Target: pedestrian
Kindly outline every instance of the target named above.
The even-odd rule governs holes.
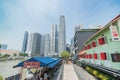
[[[47,80],[48,79],[48,75],[46,71],[44,74],[44,80]]]

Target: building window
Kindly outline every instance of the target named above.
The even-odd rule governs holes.
[[[96,41],[92,42],[92,47],[96,47],[96,42],[94,42]]]
[[[120,62],[120,52],[119,54],[117,53],[113,54],[111,54],[112,60],[114,62]]]
[[[87,46],[87,49],[90,49],[91,47],[91,45],[89,43]]]
[[[106,53],[105,52],[101,52],[100,55],[100,59],[102,60],[106,60],[107,58]]]
[[[105,44],[105,37],[101,37],[103,38],[99,38],[98,41],[99,45],[101,45]]]
[[[98,58],[97,53],[94,53],[93,55],[95,60],[96,59]]]
[[[89,59],[92,59],[92,54],[89,54]]]
[[[84,46],[84,49],[87,50],[87,46]]]
[[[88,59],[88,54],[86,54],[85,57],[86,58]]]

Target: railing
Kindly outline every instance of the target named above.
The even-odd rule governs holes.
[[[6,78],[4,79],[6,80],[20,80],[20,73]]]
[[[63,74],[64,64],[62,64],[59,70],[59,72],[58,76],[56,80],[63,80]]]

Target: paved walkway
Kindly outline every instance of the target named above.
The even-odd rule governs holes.
[[[74,70],[73,65],[74,64],[65,64],[64,67],[63,76],[63,80],[78,80],[78,78]]]

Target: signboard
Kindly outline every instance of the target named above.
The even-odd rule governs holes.
[[[24,68],[28,68],[26,67],[30,66],[30,68],[39,68],[40,67],[40,63],[35,61],[27,61],[29,62],[24,62]]]
[[[119,41],[119,36],[116,26],[110,26],[110,31],[112,36],[112,40],[115,41]]]

